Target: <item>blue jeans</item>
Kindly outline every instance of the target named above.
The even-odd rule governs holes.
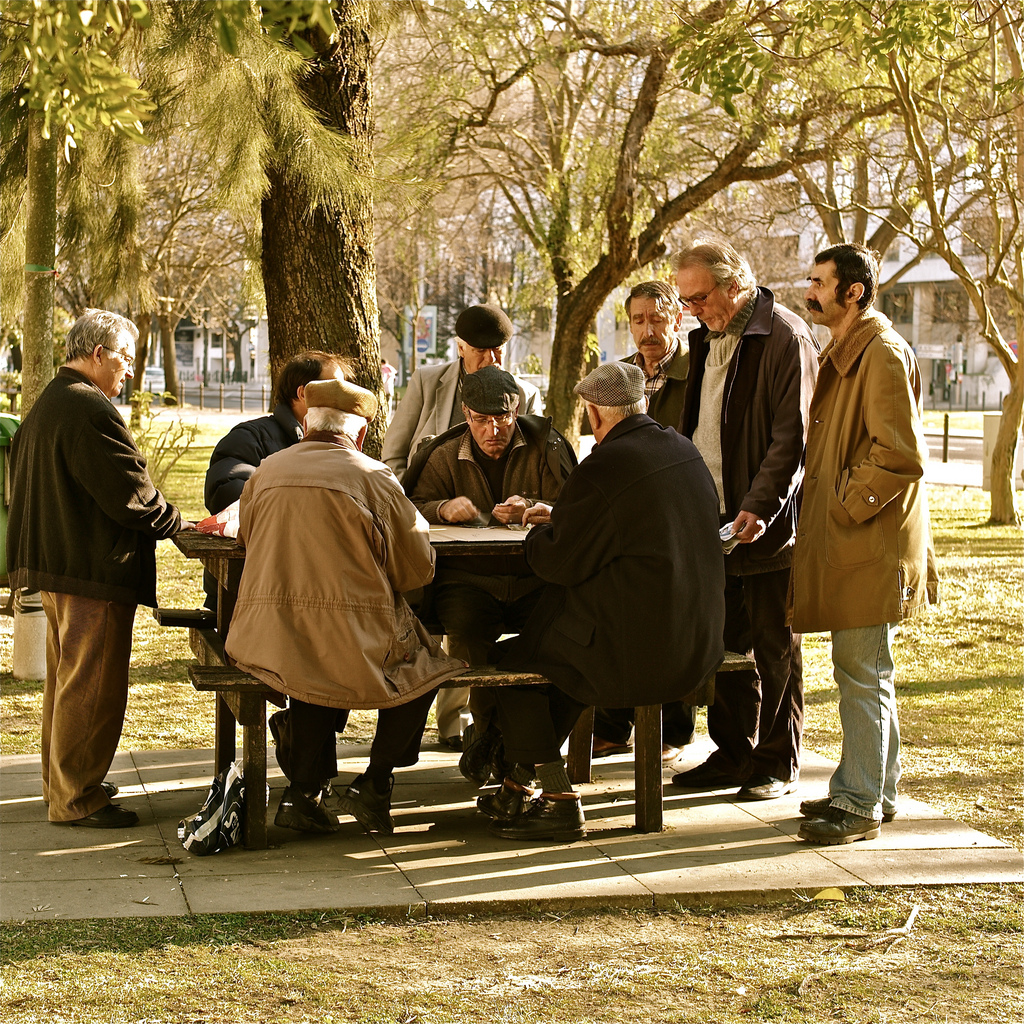
[[[832,650],[834,675],[840,694],[839,708],[843,732],[841,760],[830,781],[830,796],[833,805],[845,811],[879,820],[883,813],[896,811],[896,791],[901,772],[899,757],[900,740],[895,694],[895,675],[892,649],[897,623],[832,631]]]

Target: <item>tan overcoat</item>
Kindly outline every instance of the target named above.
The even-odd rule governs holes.
[[[444,654],[419,623],[401,593],[423,586],[433,578],[434,562],[427,524],[406,497],[389,468],[361,453],[343,436],[320,434],[266,458],[246,484],[240,500],[239,543],[248,549],[235,610],[225,648],[233,663],[276,689],[311,704],[348,709],[382,708],[403,704],[465,670],[465,664]]]
[[[869,309],[840,340],[831,342],[819,357],[819,372],[810,407],[803,500],[799,516],[791,580],[792,626],[798,633],[863,627],[902,620],[938,597],[923,473],[927,452],[920,414],[922,390],[920,372],[914,353],[883,315]]]

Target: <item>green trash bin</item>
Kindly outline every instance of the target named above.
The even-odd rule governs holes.
[[[20,418],[9,414],[0,414],[0,457],[2,477],[2,500],[0,500],[0,577],[6,578],[7,572],[6,549],[6,540],[8,516],[8,508],[10,497],[10,449],[13,437],[20,424]]]

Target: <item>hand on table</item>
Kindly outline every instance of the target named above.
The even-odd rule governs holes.
[[[515,523],[520,523],[526,510],[530,507],[530,501],[518,495],[511,495],[503,503],[495,505],[492,511],[493,517],[499,522],[504,524]]]
[[[538,502],[523,513],[522,520],[523,525],[538,525],[551,522],[551,516],[552,506],[543,502]]]
[[[480,512],[470,499],[464,496],[459,496],[442,502],[437,511],[438,516],[443,522],[455,523],[468,522],[480,516]]]
[[[748,544],[754,542],[762,536],[766,529],[765,521],[750,511],[740,511],[733,523],[732,529],[740,544]]]

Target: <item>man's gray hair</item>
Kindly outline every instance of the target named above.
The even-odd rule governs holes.
[[[317,406],[307,408],[306,418],[306,432],[323,431],[342,434],[354,441],[367,422],[365,418],[356,414],[324,406]]]
[[[602,418],[610,422],[617,422],[634,415],[647,413],[647,399],[644,397],[637,402],[622,406],[599,406],[594,403],[596,408],[600,411]]]
[[[626,314],[629,315],[633,298],[651,298],[655,300],[657,309],[676,314],[682,312],[682,307],[677,292],[667,282],[655,280],[650,280],[639,283],[632,288],[624,303]]]
[[[709,240],[696,239],[686,248],[675,253],[671,259],[671,268],[675,273],[684,268],[698,267],[708,271],[719,287],[729,285],[735,280],[741,292],[746,293],[754,290],[757,285],[755,276],[748,262],[728,243]]]
[[[97,345],[108,346],[115,342],[121,333],[128,332],[136,342],[139,336],[138,326],[129,319],[110,311],[90,307],[75,321],[66,338],[66,363],[91,355]]]

